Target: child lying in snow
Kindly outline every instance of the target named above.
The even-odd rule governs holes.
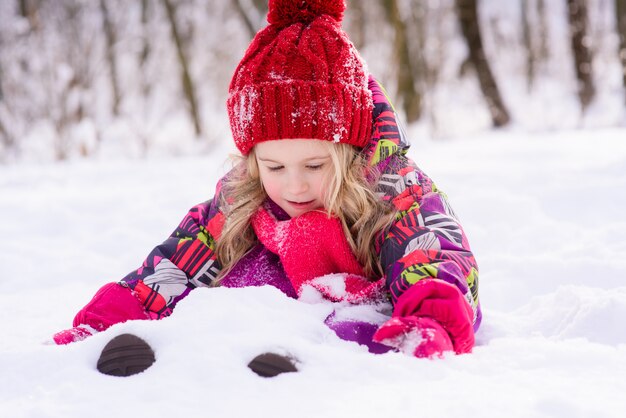
[[[301,2],[269,0],[268,26],[256,35],[232,78],[227,105],[233,137],[244,160],[220,181],[213,199],[192,208],[169,238],[151,252],[142,266],[117,283],[106,284],[74,318],[73,328],[53,336],[58,345],[80,340],[116,323],[137,319],[157,319],[170,315],[177,302],[195,288],[220,285],[230,287],[273,285],[295,299],[315,291],[325,299],[359,305],[391,300],[394,313],[381,324],[333,314],[325,321],[340,337],[366,345],[372,353],[395,349],[420,357],[441,356],[443,352],[470,353],[480,321],[477,266],[462,229],[444,196],[427,176],[406,156],[408,145],[392,107],[378,83],[366,73],[363,61],[340,27],[345,5],[343,0],[309,0]]]

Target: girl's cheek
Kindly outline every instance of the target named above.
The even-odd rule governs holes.
[[[270,197],[275,197],[279,194],[280,188],[276,181],[272,181],[270,178],[270,180],[266,180],[263,184],[266,192]]]

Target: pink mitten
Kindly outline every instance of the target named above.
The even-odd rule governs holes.
[[[394,347],[405,353],[411,353],[418,357],[441,357],[444,351],[453,351],[458,354],[471,352],[474,344],[473,317],[473,310],[458,288],[442,280],[436,279],[423,279],[413,285],[402,294],[395,303],[393,317],[379,328],[374,337],[375,341]]]
[[[124,287],[117,283],[108,283],[99,289],[90,302],[78,312],[73,321],[73,328],[59,332],[52,337],[57,344],[66,344],[77,341],[81,341],[99,331],[102,331],[114,324],[130,320],[147,319],[151,318],[144,308],[139,300],[135,297],[130,289]]]
[[[363,276],[363,270],[353,254],[344,234],[343,229],[338,218],[334,217],[329,218],[327,213],[316,211],[311,211],[297,217],[284,221],[279,221],[261,207],[252,218],[252,225],[257,236],[264,246],[279,256],[286,273],[298,295],[300,295],[303,284],[315,278],[333,273],[345,273]]]
[[[421,318],[430,318],[436,321],[448,334],[452,342],[455,352],[459,354],[471,352],[475,341],[473,326],[473,310],[461,292],[456,286],[439,279],[423,279],[413,285],[402,294],[395,303],[393,317],[415,316]]]
[[[403,353],[421,358],[426,358],[443,357],[444,352],[453,351],[453,347],[450,337],[443,327],[434,320],[429,318],[421,318],[413,316],[405,317],[393,317],[381,326],[373,336],[374,341],[397,349]]]

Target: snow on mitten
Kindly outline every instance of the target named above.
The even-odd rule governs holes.
[[[399,351],[409,355],[413,355],[419,358],[428,358],[443,357],[444,352],[450,352],[454,350],[450,337],[443,327],[434,320],[429,318],[421,318],[413,316],[405,317],[393,317],[379,328],[373,336],[373,341],[395,348]]]
[[[251,221],[254,230],[261,243],[269,250],[279,256],[285,271],[297,294],[301,295],[302,285],[315,278],[333,273],[345,273],[363,276],[363,270],[353,254],[344,234],[340,221],[335,217],[329,217],[327,213],[316,211],[307,212],[297,217],[284,221],[279,221],[271,215],[268,211],[261,207],[253,216]]]
[[[325,299],[334,302],[346,301],[353,304],[357,304],[367,302],[375,302],[386,297],[384,290],[384,279],[373,282],[360,275],[340,273],[338,274],[331,274],[315,278],[305,284],[312,287],[324,296]]]
[[[53,340],[55,344],[60,345],[65,345],[74,342],[82,341],[98,332],[92,328],[88,326],[79,326],[64,330],[59,332],[53,335]]]

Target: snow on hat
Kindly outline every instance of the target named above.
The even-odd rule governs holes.
[[[256,34],[234,74],[230,85],[227,106],[231,128],[236,145],[243,155],[247,155],[255,144],[269,140],[307,138],[333,141],[364,147],[371,132],[373,104],[364,63],[354,46],[340,26],[346,6],[344,0],[269,0],[268,26]]]

